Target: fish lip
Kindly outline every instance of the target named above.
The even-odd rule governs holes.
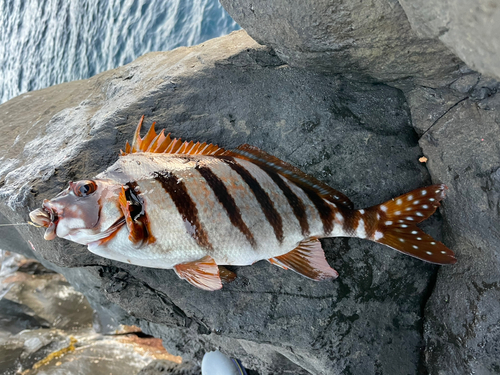
[[[57,226],[61,213],[48,200],[44,200],[42,207],[30,212],[29,216],[33,223],[40,225],[46,228],[44,236],[45,240],[53,240],[56,236],[56,232]]]
[[[42,205],[42,210],[46,212],[49,216],[50,223],[56,224],[57,226],[57,223],[61,214],[51,203],[50,201],[46,200],[45,200]]]
[[[42,207],[30,212],[29,216],[30,216],[31,221],[36,224],[42,226],[46,228],[51,224],[52,224],[55,218],[55,217],[54,213],[50,211],[45,209]]]

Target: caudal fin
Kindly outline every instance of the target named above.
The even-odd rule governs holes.
[[[370,239],[406,254],[428,262],[439,264],[454,264],[456,260],[453,251],[418,228],[416,224],[426,219],[434,213],[444,197],[447,188],[444,184],[440,184],[414,190],[377,206],[364,210],[376,216],[378,220],[373,220],[376,224],[372,227]]]

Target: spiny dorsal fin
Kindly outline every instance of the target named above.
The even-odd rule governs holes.
[[[313,177],[308,175],[292,165],[283,161],[278,158],[263,151],[256,147],[246,144],[241,145],[237,149],[229,151],[212,144],[188,142],[177,138],[171,139],[170,134],[164,136],[164,130],[157,134],[154,128],[154,122],[143,139],[139,134],[145,117],[142,116],[135,132],[132,144],[126,143],[125,152],[121,151],[121,155],[142,152],[194,155],[229,156],[249,161],[264,169],[270,170],[281,175],[294,183],[302,189],[312,191],[318,194],[323,198],[333,203],[342,205],[349,208],[353,208],[352,202],[343,194]]]
[[[164,130],[157,134],[154,128],[155,123],[153,123],[145,136],[141,139],[140,132],[144,119],[143,115],[136,129],[132,145],[127,142],[125,147],[125,151],[120,152],[121,156],[129,154],[141,152],[160,153],[194,155],[220,155],[226,151],[216,145],[204,143],[184,142],[180,139],[170,137],[170,132],[166,137],[164,134]]]
[[[234,150],[224,152],[223,156],[231,156],[250,161],[255,164],[264,169],[272,170],[291,181],[303,189],[308,189],[316,192],[323,198],[333,203],[340,204],[349,208],[353,208],[353,204],[345,195],[313,177],[303,172],[295,166],[283,161],[278,158],[263,151],[256,147],[247,144],[243,144]]]

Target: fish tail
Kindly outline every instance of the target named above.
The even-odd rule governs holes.
[[[421,230],[416,224],[426,219],[434,213],[444,197],[447,187],[443,184],[417,189],[376,206],[363,210],[358,210],[356,214],[360,219],[365,217],[363,232],[366,238],[378,243],[383,244],[403,253],[431,263],[440,264],[454,264],[456,260],[453,251]]]

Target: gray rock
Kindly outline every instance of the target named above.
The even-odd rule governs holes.
[[[0,126],[3,136],[0,141],[0,211],[9,222],[25,222],[29,211],[67,186],[68,181],[94,176],[114,162],[126,139],[130,140],[140,115],[145,114],[147,123],[155,121],[178,137],[216,143],[229,149],[243,143],[253,144],[297,166],[347,194],[359,208],[376,204],[431,182],[426,169],[418,160],[421,151],[417,144],[418,138],[411,125],[409,108],[401,91],[384,85],[353,83],[337,77],[327,77],[285,65],[270,48],[259,45],[242,31],[190,48],[181,48],[165,53],[150,53],[128,65],[96,76],[88,80],[69,83],[22,95],[0,106]],[[192,287],[169,270],[148,269],[119,263],[95,256],[81,246],[64,240],[44,241],[42,230],[25,225],[17,229],[21,235],[20,251],[31,251],[46,264],[61,272],[96,305],[123,323],[136,323],[146,332],[163,339],[168,350],[190,361],[200,361],[205,351],[217,348],[264,375],[278,373],[283,369],[295,374],[376,374],[416,373],[420,367],[423,327],[422,312],[432,286],[436,267],[402,255],[378,245],[355,239],[332,239],[323,241],[328,261],[340,272],[339,280],[317,283],[263,262],[247,267],[234,267],[238,279],[220,291],[209,293]],[[423,227],[439,239],[440,219],[439,215]]]
[[[457,254],[458,262],[454,267],[441,268],[436,286],[427,305],[425,317],[426,363],[430,373],[444,375],[473,373],[478,374],[491,374],[500,372],[500,224],[500,98],[498,82],[480,80],[465,98],[460,99],[433,123],[419,142],[428,160],[428,167],[434,181],[445,183],[449,188],[447,199],[443,203],[445,224],[444,239]],[[426,110],[416,108],[415,112]]]
[[[250,2],[243,0],[221,0],[221,3],[235,21],[247,31],[258,42],[272,47],[281,59],[292,66],[304,68],[328,74],[336,73],[349,74],[356,79],[381,81],[386,83],[409,78],[418,83],[434,87],[439,86],[458,72],[461,61],[440,41],[434,35],[422,36],[413,30],[401,5],[395,0],[370,1],[324,0],[312,0],[296,2],[291,6],[289,1],[265,0],[258,0]]]
[[[165,375],[169,374],[176,375],[199,375],[201,371],[200,367],[196,365],[189,363],[176,364],[168,361],[163,361],[160,360],[152,362],[141,370],[137,375]]]
[[[469,1],[465,0],[444,0],[440,1],[424,0],[399,0],[404,9],[413,30],[424,38],[435,38],[440,40],[470,67],[486,75],[500,78],[500,8],[498,2],[486,0]]]

